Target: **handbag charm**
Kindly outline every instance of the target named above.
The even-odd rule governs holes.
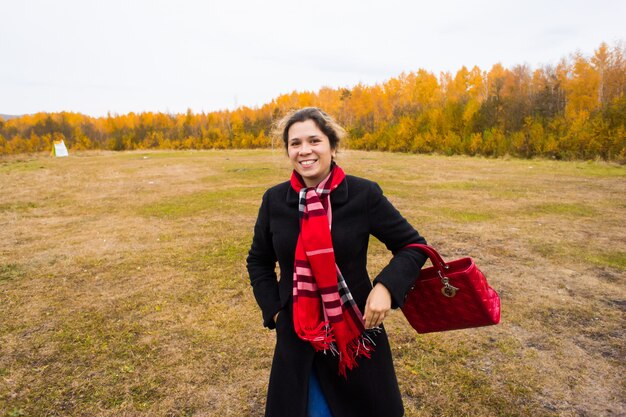
[[[441,279],[442,284],[444,285],[441,289],[442,294],[445,296],[450,298],[455,296],[457,291],[459,288],[453,286],[449,284],[449,278],[445,277],[440,272],[439,275]]]
[[[419,244],[410,244],[405,247],[413,247],[425,253],[429,258],[433,266],[422,269],[418,278],[406,297],[402,310],[405,316],[414,329],[419,333],[435,332],[485,326],[498,324],[500,320],[500,299],[496,291],[490,287],[484,275],[477,267],[472,259],[468,257],[446,263],[436,250],[431,246]]]

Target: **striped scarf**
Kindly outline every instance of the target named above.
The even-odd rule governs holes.
[[[292,174],[291,186],[299,195],[300,232],[296,246],[293,285],[293,317],[295,331],[300,338],[311,343],[317,351],[330,351],[339,357],[339,374],[346,377],[346,369],[357,367],[356,358],[360,356],[370,357],[374,343],[365,330],[363,318],[336,263],[330,230],[332,223],[332,211],[329,194],[338,187],[345,177],[343,170],[333,163],[331,172],[317,187],[306,187],[302,178],[295,170]]]

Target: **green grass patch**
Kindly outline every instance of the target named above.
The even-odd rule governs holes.
[[[249,175],[256,176],[260,174],[261,173],[265,173],[270,170],[269,169],[268,167],[241,167],[237,168],[229,168],[224,171],[237,175],[244,175],[248,176]]]
[[[228,262],[235,262],[244,259],[250,247],[251,241],[248,239],[235,239],[237,240],[228,241],[224,242],[212,251],[212,256]]]
[[[235,166],[227,165],[223,168],[224,175],[220,175],[220,183],[244,185],[254,186],[258,186],[265,189],[275,184],[286,181],[290,177],[291,172],[286,166],[282,168],[278,168],[273,164],[264,162],[253,166],[254,167],[239,163]],[[215,177],[205,178],[209,182],[215,182]]]
[[[551,243],[541,240],[533,240],[529,243],[531,243],[532,250],[538,254],[542,257],[550,259],[554,259],[563,258],[572,251],[572,248],[567,247],[563,242],[555,243]]]
[[[163,242],[170,242],[175,240],[175,238],[172,234],[168,233],[163,233],[158,235],[158,241]]]
[[[188,260],[202,263],[206,265],[212,265],[225,263],[230,264],[233,262],[243,262],[245,259],[251,243],[251,239],[245,238],[247,239],[229,239],[211,246],[202,251],[198,251],[190,256]]]
[[[607,251],[599,253],[585,253],[585,259],[590,262],[596,265],[602,266],[606,266],[622,270],[626,270],[626,253],[619,251]]]
[[[142,151],[115,153],[113,157],[121,159],[140,159],[138,160],[147,159],[170,159],[187,158],[204,155],[212,151],[190,150],[186,151],[160,151],[140,152]]]
[[[426,185],[427,188],[443,190],[452,190],[475,191],[487,191],[499,186],[499,185],[491,182],[483,181],[452,181],[450,182],[442,182],[431,184]]]
[[[13,202],[9,203],[0,203],[0,213],[5,211],[9,212],[21,212],[29,210],[38,207],[37,203],[31,202]]]
[[[18,264],[11,263],[9,264],[0,264],[0,282],[4,281],[8,281],[17,279],[23,276],[24,274],[23,268]]]
[[[217,213],[226,213],[236,211],[244,207],[248,209],[255,207],[258,209],[258,203],[252,204],[249,200],[249,195],[260,195],[262,192],[262,188],[244,187],[238,188],[229,188],[221,190],[195,193],[165,200],[160,202],[154,203],[140,208],[140,214],[150,216],[173,218],[192,216],[206,211],[213,210]]]
[[[141,355],[149,351],[149,346],[137,343],[138,337],[145,329],[139,324],[127,318],[138,311],[138,306],[127,300],[120,300],[113,306],[103,311],[92,309],[75,313],[72,321],[65,322],[62,328],[55,333],[55,339],[59,344],[60,351],[67,354],[78,354],[88,356],[93,354],[98,355],[105,355],[123,362],[132,359],[140,360]],[[115,364],[115,369],[119,368]]]
[[[5,162],[0,163],[0,173],[23,172],[34,171],[46,168],[45,164],[40,160],[33,160],[23,161],[17,160],[19,161]]]
[[[597,211],[593,208],[580,203],[543,203],[545,204],[533,205],[523,210],[524,213],[533,215],[543,214],[564,216],[583,217],[591,217],[596,215]]]
[[[206,149],[191,149],[189,150],[139,150],[123,152],[117,152],[112,155],[113,157],[123,159],[169,159],[201,157],[202,158],[210,157],[212,158],[223,157],[227,160],[236,160],[237,157],[258,156],[261,151],[255,150],[228,150]],[[267,149],[266,152],[271,153]]]
[[[626,176],[626,166],[620,165],[613,163],[598,161],[557,161],[537,159],[529,160],[512,160],[506,162],[525,169],[531,174],[566,176],[604,178],[613,178]]]
[[[502,200],[513,200],[528,197],[539,190],[537,188],[536,186],[533,190],[527,187],[517,185],[513,186],[507,186],[499,185],[496,187],[488,191],[490,197],[495,199]]]
[[[599,162],[587,161],[589,162],[573,162],[573,170],[577,173],[583,174],[584,176],[603,177],[622,177],[626,176],[626,167],[621,165]]]
[[[560,261],[566,260],[578,263],[583,262],[587,262],[593,265],[613,268],[622,270],[626,270],[626,253],[618,250],[606,250],[597,247],[571,242],[558,242],[552,243],[539,240],[531,240],[531,246],[533,251],[545,258]]]
[[[481,212],[458,209],[449,208],[445,207],[438,208],[438,210],[442,216],[448,218],[457,222],[464,223],[479,222],[492,220],[496,218],[495,214],[490,212]]]

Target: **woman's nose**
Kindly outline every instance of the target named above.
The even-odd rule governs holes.
[[[303,142],[300,148],[300,154],[306,154],[310,153],[311,149],[309,145],[305,142],[304,144]]]

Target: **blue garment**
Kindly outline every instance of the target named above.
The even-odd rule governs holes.
[[[312,369],[310,374],[308,396],[308,417],[332,417],[332,414],[323,393],[314,368]]]

